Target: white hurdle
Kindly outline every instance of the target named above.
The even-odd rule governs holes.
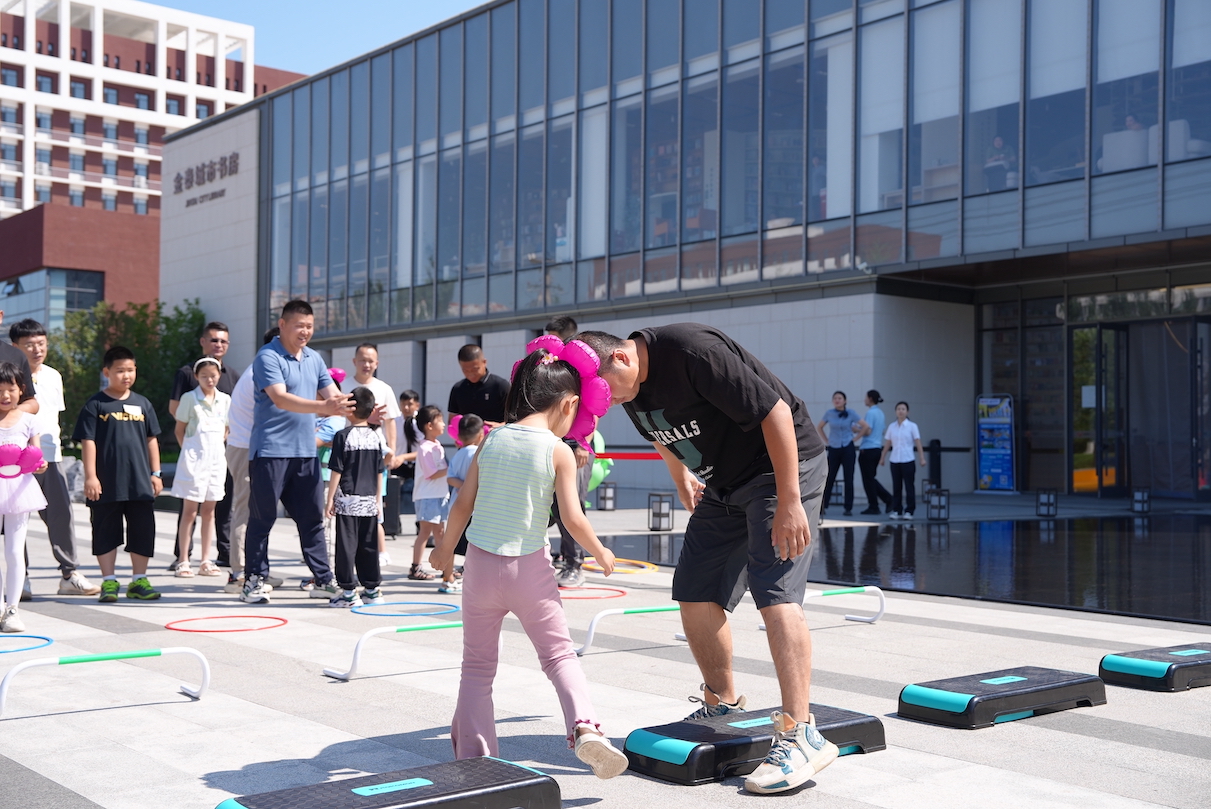
[[[869,585],[831,590],[808,592],[805,596],[805,601],[809,598],[851,594],[872,593],[877,596],[879,603],[877,612],[872,616],[862,616],[848,614],[844,615],[845,620],[873,624],[884,615],[886,606],[886,599],[882,590],[876,586]],[[761,622],[758,627],[760,631],[766,631],[766,625]]]
[[[633,614],[680,611],[680,605],[664,605],[666,606],[631,608],[619,608],[603,610],[595,615],[592,619],[587,630],[585,642],[581,647],[575,649],[576,655],[581,656],[591,647],[597,626],[601,619],[607,616]]]
[[[208,662],[204,655],[195,649],[186,647],[167,647],[167,648],[100,654],[33,659],[19,663],[7,672],[0,682],[0,716],[3,716],[8,692],[11,682],[18,673],[27,669],[43,666],[54,666],[128,659],[156,657],[172,654],[184,654],[193,656],[200,662],[202,670],[202,680],[200,686],[196,689],[182,683],[179,691],[195,700],[200,699],[208,687],[210,679],[210,670]]]
[[[356,674],[360,661],[363,646],[368,639],[377,635],[384,634],[455,628],[463,627],[462,621],[415,625],[378,627],[367,631],[359,639],[355,647],[351,664],[348,671],[342,672],[336,669],[324,668],[323,675],[347,682]]]

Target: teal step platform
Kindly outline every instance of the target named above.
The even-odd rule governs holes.
[[[1103,656],[1099,669],[1099,676],[1107,683],[1164,692],[1182,691],[1197,687],[1211,686],[1211,641],[1204,643],[1126,652]]]
[[[561,795],[557,783],[549,776],[536,770],[495,758],[485,757],[436,764],[381,774],[353,778],[229,799],[218,805],[217,809],[408,809],[412,807],[443,807],[447,809],[561,809]]]
[[[690,720],[635,730],[627,737],[624,747],[631,771],[683,785],[695,785],[719,781],[729,777],[750,774],[765,758],[773,741],[773,727],[770,710],[738,712],[708,719]],[[822,705],[812,705],[817,728],[824,737],[838,746],[842,755],[859,752],[873,752],[885,749],[886,743],[883,725],[877,717]]]
[[[1106,704],[1105,686],[1102,680],[1092,675],[1037,667],[1021,667],[905,686],[900,693],[898,713],[901,717],[962,729],[984,728],[999,723],[1072,708]]]

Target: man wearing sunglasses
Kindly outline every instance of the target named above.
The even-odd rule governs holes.
[[[217,386],[218,390],[231,395],[239,378],[239,373],[225,365],[222,359],[230,345],[229,329],[223,322],[213,321],[206,324],[202,330],[199,340],[202,356],[213,358],[220,363],[220,376]],[[224,498],[216,505],[217,565],[221,567],[229,567],[230,543],[232,478],[227,475]],[[184,393],[196,388],[197,383],[193,370],[194,359],[176,371],[168,407],[170,414],[175,417],[180,400]],[[169,571],[175,571],[178,562],[174,562]],[[179,551],[176,558],[182,558]]]

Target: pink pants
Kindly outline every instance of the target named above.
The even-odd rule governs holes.
[[[573,648],[551,563],[545,550],[518,557],[499,556],[472,545],[468,547],[465,561],[463,607],[463,664],[458,700],[451,728],[451,737],[456,759],[499,755],[491,690],[498,665],[500,631],[506,613],[515,614],[535,648],[543,671],[556,689],[561,703],[570,746],[574,727],[581,722],[597,726],[586,679]]]

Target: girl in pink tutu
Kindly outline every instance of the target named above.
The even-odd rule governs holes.
[[[17,409],[23,391],[21,370],[11,363],[0,361],[0,517],[4,530],[4,551],[6,576],[2,576],[4,605],[0,620],[0,632],[24,632],[25,626],[18,613],[18,605],[26,574],[24,550],[29,513],[46,508],[47,502],[32,474],[44,471],[48,467],[39,448],[39,433],[34,416]]]

